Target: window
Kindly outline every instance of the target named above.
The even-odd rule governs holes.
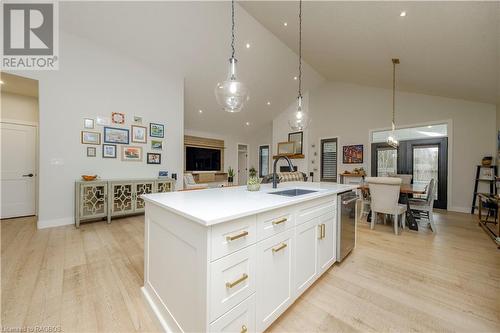
[[[269,147],[270,146],[266,145],[264,146],[260,146],[259,149],[259,177],[263,177],[269,174]]]
[[[392,174],[397,174],[397,149],[392,148],[388,148],[384,147],[386,148],[381,148],[377,149],[377,177],[384,177],[388,176]]]
[[[425,139],[443,137],[447,137],[448,128],[448,124],[434,124],[436,125],[431,125],[415,127],[405,128],[396,129],[394,133],[395,138],[399,141],[413,140],[418,139]],[[388,136],[392,135],[392,131],[388,130],[382,131],[376,131],[372,132],[372,143],[386,143]]]
[[[325,139],[321,140],[321,167],[320,180],[322,181],[337,182],[337,138],[333,139]]]

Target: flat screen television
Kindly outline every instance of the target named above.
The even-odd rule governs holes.
[[[219,149],[192,147],[187,146],[186,149],[186,171],[220,171],[221,163],[221,150]]]

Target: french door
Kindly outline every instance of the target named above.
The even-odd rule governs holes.
[[[447,209],[447,155],[447,137],[443,138],[421,139],[415,140],[401,141],[398,148],[393,148],[384,143],[372,143],[372,154],[371,172],[372,176],[387,176],[394,173],[401,174],[410,174],[413,176],[412,183],[427,185],[431,179],[435,179],[436,189],[436,199],[434,203],[435,208]]]

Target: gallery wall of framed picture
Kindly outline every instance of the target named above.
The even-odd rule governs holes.
[[[82,128],[80,132],[80,140],[81,144],[86,146],[85,151],[86,157],[90,158],[94,158],[99,156],[103,159],[114,159],[125,162],[140,162],[152,165],[161,165],[164,152],[165,124],[157,122],[153,122],[143,123],[143,117],[139,115],[135,115],[129,116],[121,112],[112,112],[108,115],[101,115],[94,118],[90,117],[86,117],[82,119]]]

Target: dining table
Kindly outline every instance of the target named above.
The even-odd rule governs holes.
[[[403,202],[406,201],[407,208],[406,213],[406,223],[410,226],[416,226],[416,229],[414,227],[413,229],[418,230],[418,224],[413,214],[410,207],[410,202],[409,198],[413,195],[421,195],[426,193],[427,189],[427,185],[419,184],[400,184],[400,196],[403,200]],[[358,187],[363,191],[369,192],[369,187],[368,183],[363,183]],[[371,210],[367,218],[368,221],[371,221]]]

